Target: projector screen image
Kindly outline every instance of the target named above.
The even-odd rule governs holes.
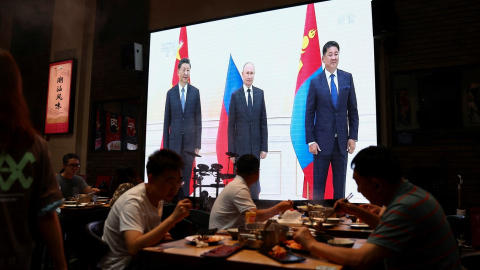
[[[253,86],[263,90],[268,132],[268,152],[266,158],[260,160],[260,200],[294,200],[313,199],[313,154],[309,153],[305,135],[305,112],[310,81],[326,67],[321,58],[323,45],[329,41],[337,41],[340,47],[337,69],[352,73],[356,96],[359,120],[358,137],[355,151],[351,154],[345,153],[348,159],[344,197],[352,192],[354,196],[350,201],[356,203],[368,202],[357,190],[357,185],[352,177],[351,160],[363,148],[377,144],[374,56],[371,11],[371,0],[334,0],[279,9],[159,31],[151,33],[149,70],[146,145],[146,163],[150,154],[162,147],[166,96],[169,89],[178,84],[177,65],[180,59],[186,57],[191,60],[190,84],[199,89],[201,105],[202,127],[200,157],[195,158],[194,165],[197,171],[200,167],[208,169],[202,176],[201,184],[206,187],[196,187],[195,196],[206,190],[209,196],[216,197],[217,188],[205,186],[218,182],[228,184],[235,169],[225,153],[229,151],[227,131],[231,93],[242,87],[242,72],[245,63],[252,62],[255,68]],[[324,199],[333,199],[332,176],[328,174]],[[340,84],[339,91],[345,90]]]

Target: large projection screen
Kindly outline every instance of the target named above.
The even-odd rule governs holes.
[[[271,200],[305,200],[303,191],[304,175],[293,147],[290,133],[293,105],[295,96],[306,21],[307,5],[291,7],[186,26],[188,42],[188,55],[191,62],[191,70],[190,83],[200,90],[202,113],[202,146],[195,164],[210,164],[218,163],[216,149],[217,135],[225,90],[230,57],[232,58],[240,75],[246,62],[252,62],[255,66],[255,78],[253,85],[264,90],[268,125],[268,157],[261,161],[260,181],[261,185],[260,199]],[[320,50],[327,41],[334,40],[340,44],[340,55],[338,68],[353,74],[360,120],[357,147],[354,153],[348,156],[346,184],[346,196],[351,192],[355,195],[351,202],[360,203],[368,202],[358,191],[350,167],[351,160],[361,149],[377,143],[374,60],[374,50],[372,29],[371,0],[337,0],[314,3]],[[172,85],[172,75],[176,74],[175,63],[179,46],[180,27],[151,33],[149,71],[146,143],[146,162],[149,155],[161,148],[166,94]],[[203,184],[215,183],[214,176],[205,176]],[[208,191],[210,196],[215,197],[215,188],[202,188]]]

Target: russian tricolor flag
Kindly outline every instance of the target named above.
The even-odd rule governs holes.
[[[217,162],[223,166],[221,173],[228,173],[232,174],[234,169],[233,164],[225,153],[228,152],[228,117],[231,95],[234,91],[240,88],[243,84],[241,76],[235,64],[231,55],[230,56],[225,87],[221,112],[220,114],[220,118],[216,144]]]
[[[300,165],[304,173],[303,197],[309,199],[313,199],[313,155],[309,152],[305,134],[305,112],[307,97],[311,79],[318,75],[322,70],[321,54],[320,49],[314,4],[308,4],[307,9],[303,39],[296,86],[295,95],[292,113],[290,133],[293,146]],[[325,199],[333,198],[333,190],[332,183],[331,170],[330,168],[325,194]]]

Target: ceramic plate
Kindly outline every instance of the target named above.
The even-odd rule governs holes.
[[[211,246],[214,245],[218,245],[220,241],[224,240],[224,237],[220,236],[212,235],[207,235],[208,239],[207,241],[203,240],[203,242],[207,243]],[[199,237],[199,235],[192,235],[194,236],[189,236],[185,237],[185,239],[193,245],[197,245],[197,243],[195,241],[195,239]]]
[[[76,205],[78,204],[68,204],[64,205],[64,207],[71,208],[80,208],[85,206],[85,204],[84,203],[80,204]]]
[[[352,228],[359,229],[370,229],[370,228],[367,224],[359,223],[353,223],[348,225]]]
[[[100,203],[96,202],[98,203],[87,203],[86,206],[89,207],[101,207],[105,204],[104,203]]]

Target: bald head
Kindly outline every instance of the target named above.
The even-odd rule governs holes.
[[[255,68],[253,64],[254,63],[248,62],[243,66],[242,76],[243,82],[247,88],[251,88],[251,86],[252,86],[255,74]]]

